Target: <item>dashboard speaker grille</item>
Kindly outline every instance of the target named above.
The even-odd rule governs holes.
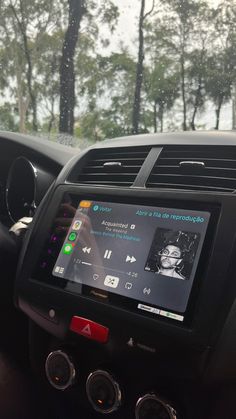
[[[220,191],[233,193],[236,189],[236,147],[204,146],[176,146],[164,147],[148,179],[146,186],[148,188],[166,188],[192,190]]]
[[[86,184],[127,187],[131,186],[134,182],[149,152],[151,147],[125,147],[121,148],[113,148],[94,150],[88,153],[85,164],[79,174],[77,175],[76,182]]]

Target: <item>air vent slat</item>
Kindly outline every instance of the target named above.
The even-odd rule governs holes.
[[[113,157],[109,157],[111,158],[105,157],[101,159],[97,159],[92,161],[88,163],[88,166],[93,165],[103,165],[105,161],[106,162],[113,161],[113,160],[117,160],[121,162],[126,163],[127,161],[127,157],[125,158],[121,158],[119,157],[115,156]],[[133,162],[135,165],[137,161],[138,163],[136,164],[138,164],[142,163],[145,157],[141,158],[130,157],[129,159],[128,157],[128,161],[132,164]]]
[[[202,162],[204,160],[206,167],[211,167],[220,168],[219,165],[223,168],[235,168],[236,170],[236,160],[228,159],[217,159],[195,158],[194,156],[194,161]],[[180,159],[172,158],[160,158],[159,161],[158,166],[168,166],[179,167]],[[190,159],[188,158],[182,158],[181,161],[187,161]]]
[[[223,156],[222,154],[222,150],[224,147],[210,146],[187,146],[186,147],[185,151],[184,148],[185,146],[178,146],[178,150],[177,148],[170,150],[166,151],[166,147],[164,150],[161,157],[163,158],[167,157],[169,158],[174,157],[178,157],[182,156],[182,158],[196,157],[197,158],[207,158],[232,159],[233,157],[232,150],[233,147],[228,147],[227,146],[228,150],[225,148]],[[234,149],[233,153],[235,153]],[[212,148],[212,150],[209,149]],[[206,150],[203,149],[205,148]]]
[[[96,185],[114,185],[114,182],[112,181],[101,181],[103,180],[96,182]],[[116,186],[130,186],[130,182],[123,182],[119,181],[121,182],[116,182]],[[86,181],[86,184],[89,184],[94,185],[95,184],[94,181]]]
[[[198,168],[192,168],[191,170],[192,174],[201,177],[212,177],[230,179],[235,180],[236,176],[236,167],[235,169],[229,168],[220,168],[208,167],[203,170],[202,170]],[[181,175],[181,172],[184,172],[184,170],[180,170],[180,167],[176,166],[158,166],[160,167],[155,167],[153,171],[153,175],[158,174],[172,174]]]
[[[127,187],[131,186],[134,182],[149,152],[151,147],[142,147],[129,147],[93,150],[89,152],[84,166],[76,178],[76,183],[113,186],[123,186]]]
[[[112,173],[108,171],[107,171],[102,167],[94,166],[96,167],[92,166],[91,165],[91,169],[86,167],[84,170],[84,174],[87,174],[106,175],[107,177],[107,173]],[[124,169],[127,173],[127,174],[133,173],[136,175],[137,175],[137,171],[139,171],[140,167],[138,166],[125,166]],[[121,173],[125,175],[126,173]]]
[[[98,175],[100,179],[106,179],[109,175],[110,180],[120,180],[123,178],[124,178],[128,181],[132,181],[135,179],[135,175],[131,175],[127,173],[118,174],[114,174],[114,173],[108,175],[107,173],[99,173],[95,174],[89,173],[87,174],[81,175],[80,179],[83,180],[83,179],[94,180],[95,180],[96,182]]]
[[[195,190],[203,190],[202,186],[193,185],[189,184],[167,183],[169,184],[163,183],[157,183],[151,187],[155,188],[159,188],[176,189]],[[204,190],[211,191],[217,191],[232,192],[232,190],[231,188],[227,188],[213,187],[206,186],[205,185]]]
[[[168,188],[194,190],[208,190],[228,192],[234,192],[236,189],[236,147],[208,146],[187,146],[171,147],[166,146],[162,151],[150,175],[146,186],[149,188]],[[203,163],[200,166],[199,162]]]
[[[214,177],[194,176],[190,176],[189,174],[188,179],[189,186],[190,185],[196,185],[209,186],[224,187],[226,183],[227,183],[230,188],[234,189],[235,183],[235,179],[218,178]],[[159,179],[162,184],[162,178],[165,177],[165,182],[168,183],[175,183],[175,182],[180,184],[182,183],[186,183],[186,176],[179,175],[175,175],[171,176],[172,175],[156,174],[158,175],[153,175],[153,182],[157,184]],[[156,183],[155,181],[156,178]]]
[[[103,165],[99,165],[101,166],[89,166],[84,168],[84,173],[87,173],[95,171],[100,172],[105,172]],[[127,166],[122,166],[129,172],[131,171],[136,172],[140,169],[140,166],[138,165],[125,165]]]

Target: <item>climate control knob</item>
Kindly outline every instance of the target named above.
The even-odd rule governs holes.
[[[74,384],[76,376],[76,370],[73,362],[69,355],[61,350],[57,350],[50,353],[46,359],[45,368],[46,375],[49,382],[53,387],[59,390],[65,390]]]
[[[167,403],[154,394],[150,393],[143,396],[143,397],[139,398],[136,404],[135,415],[135,419],[177,419],[176,411]]]
[[[111,413],[117,410],[121,406],[122,398],[122,393],[120,387],[118,383],[111,374],[106,371],[102,370],[96,370],[89,375],[87,379],[86,386],[86,390],[88,399],[94,409],[100,413],[107,414]]]

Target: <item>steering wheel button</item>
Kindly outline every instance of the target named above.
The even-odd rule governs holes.
[[[108,339],[109,333],[109,329],[106,327],[93,321],[81,317],[75,316],[73,316],[71,320],[70,326],[70,330],[89,339],[94,340],[101,343],[106,343]]]

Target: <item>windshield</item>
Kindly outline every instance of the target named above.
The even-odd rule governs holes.
[[[236,2],[232,0],[98,0],[1,0],[0,5],[0,129],[35,135],[82,148],[87,145],[109,138],[134,134],[188,130],[230,130],[236,128]]]

